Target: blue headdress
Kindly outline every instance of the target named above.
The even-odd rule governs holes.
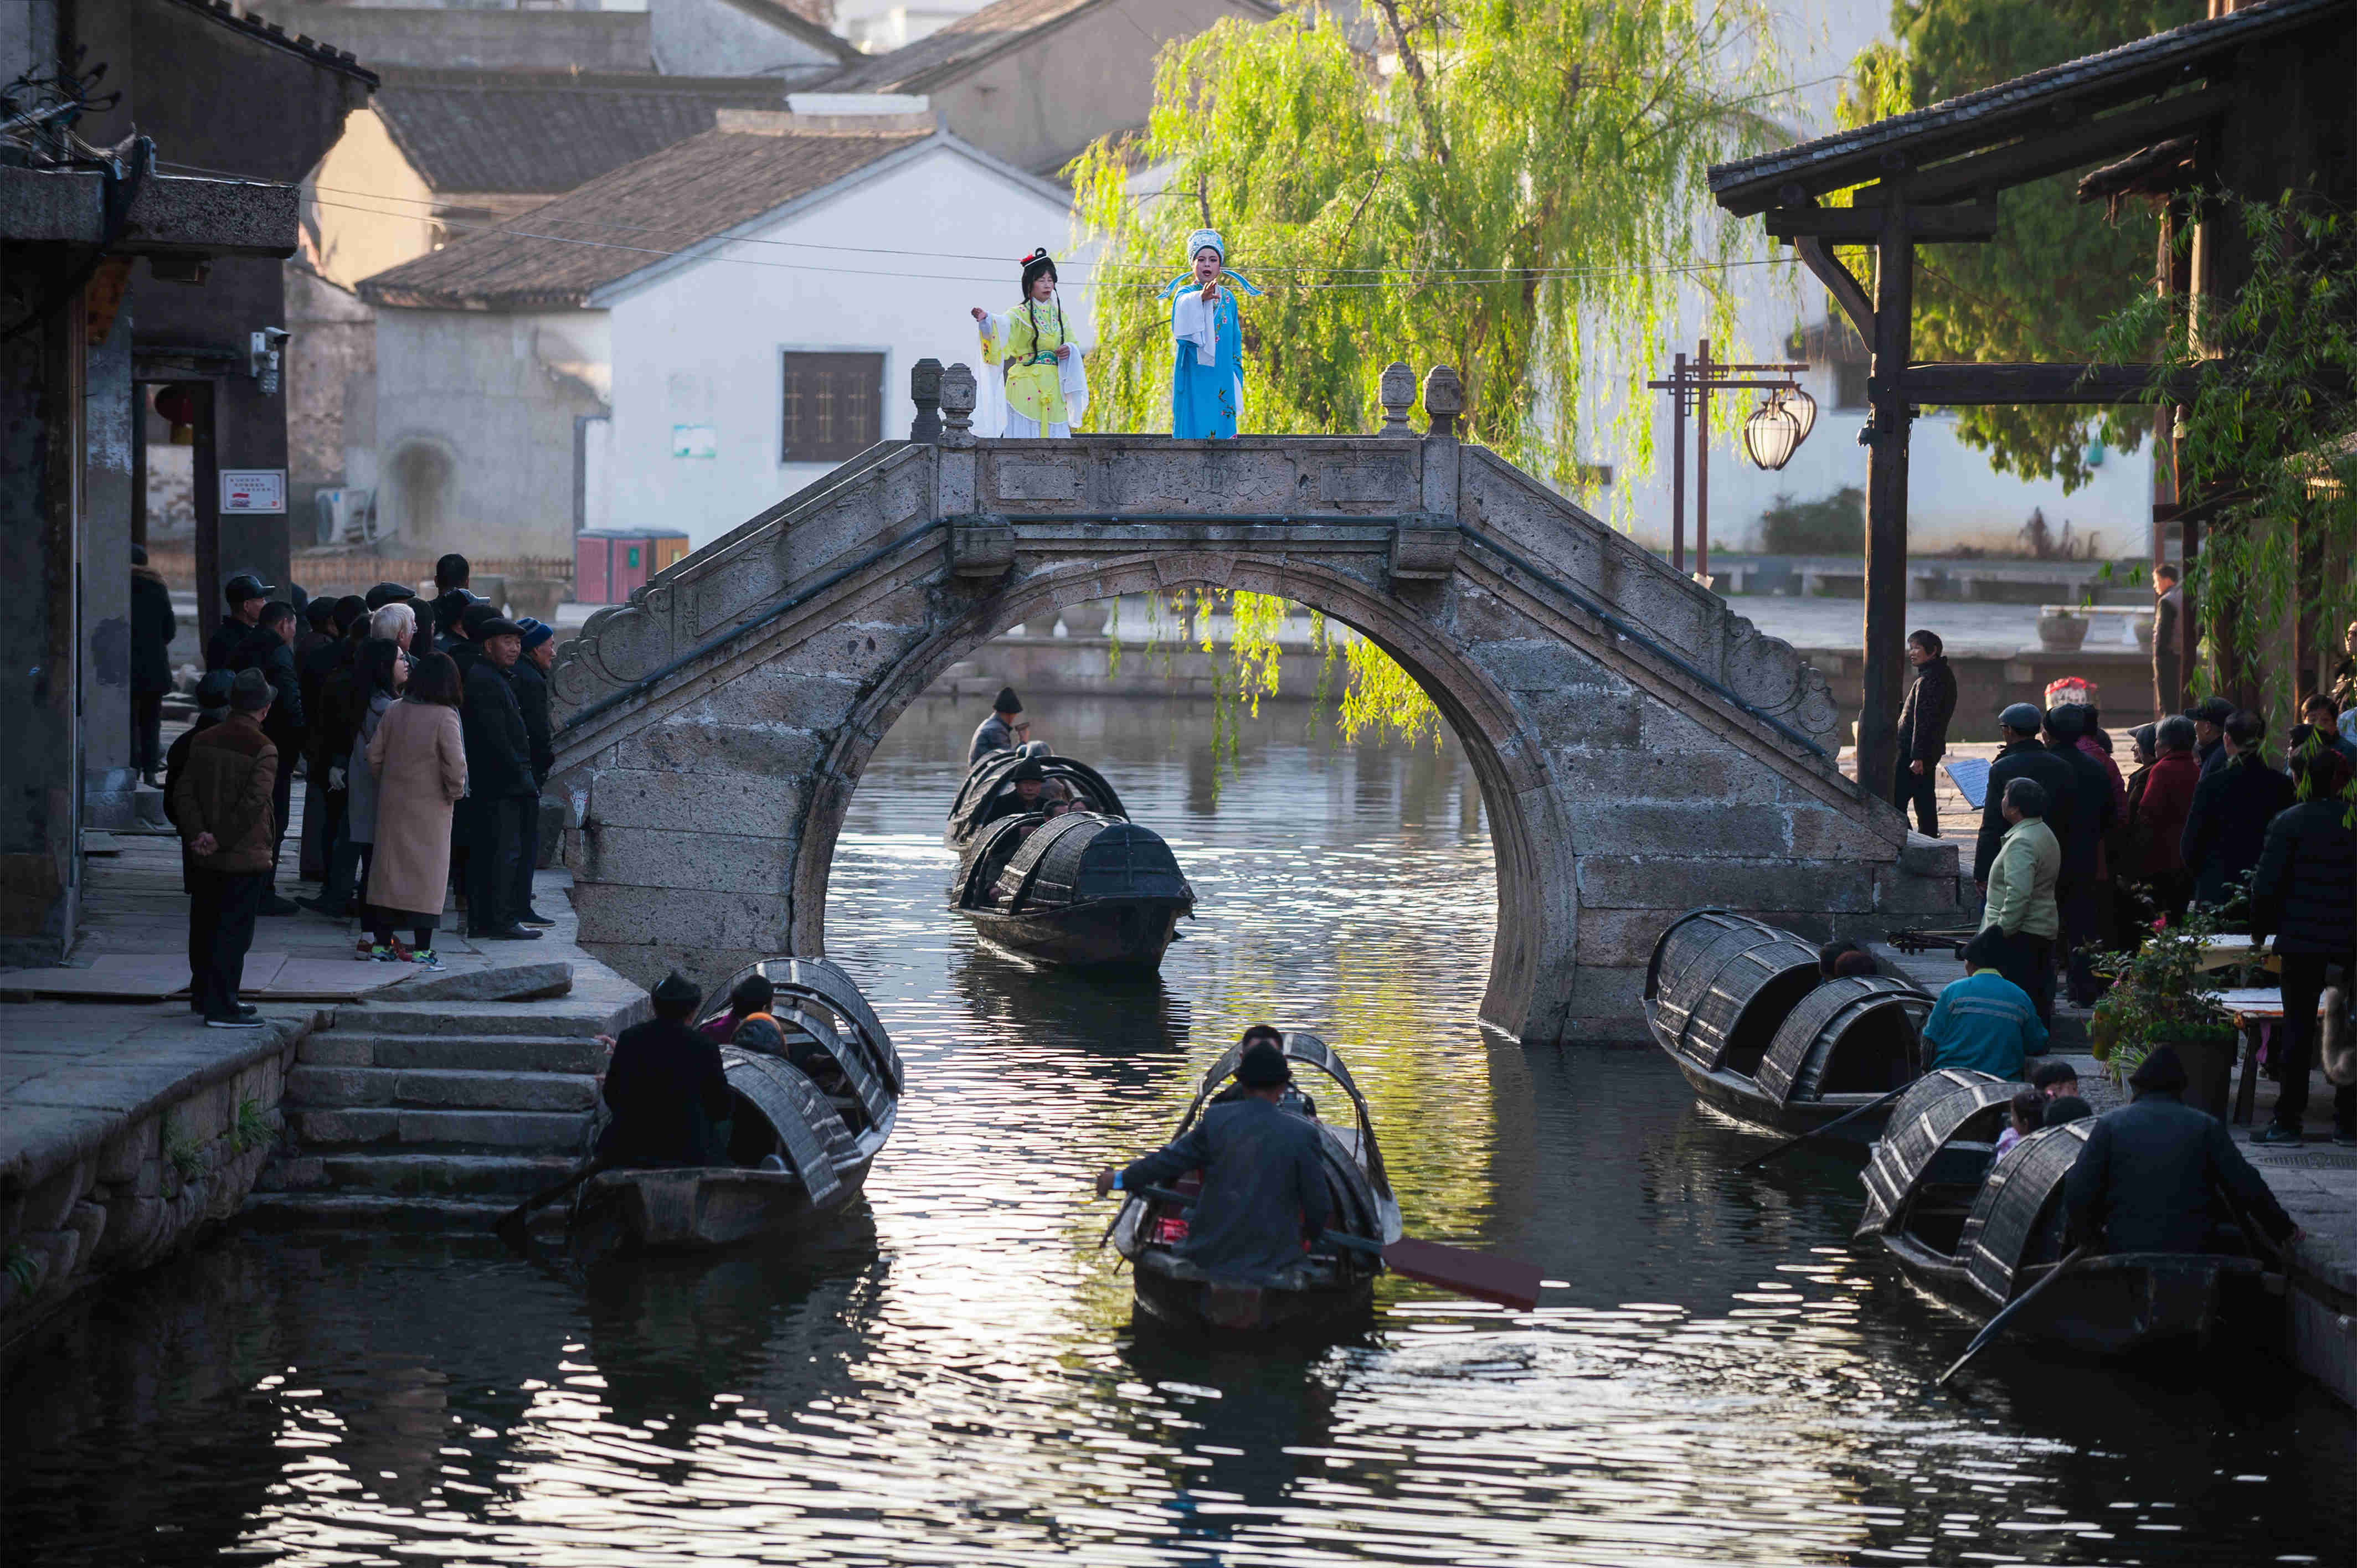
[[[1206,228],[1195,231],[1187,238],[1186,253],[1190,260],[1208,245],[1219,253],[1224,265],[1226,251],[1223,240],[1217,231]],[[1263,292],[1240,273],[1225,270],[1224,276],[1245,294],[1257,297]],[[1178,276],[1159,293],[1161,298],[1172,297],[1194,282],[1192,273]]]

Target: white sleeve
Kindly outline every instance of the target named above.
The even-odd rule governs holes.
[[[1217,363],[1217,313],[1206,306],[1199,290],[1189,290],[1176,296],[1173,308],[1173,336],[1195,345],[1199,366],[1210,367]]]
[[[1081,349],[1074,345],[1071,352],[1060,365],[1060,388],[1065,405],[1067,428],[1077,428],[1084,417],[1090,400],[1090,393]]]
[[[972,434],[980,437],[997,437],[1004,434],[1006,413],[1004,382],[1004,360],[1007,321],[1003,315],[989,314],[977,325],[980,337],[993,345],[995,363],[986,361],[975,367],[977,381],[976,404],[971,425]]]

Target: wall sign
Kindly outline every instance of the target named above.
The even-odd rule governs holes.
[[[693,424],[674,424],[673,433],[672,456],[676,457],[710,459],[716,456],[716,428],[711,425]]]
[[[221,512],[283,514],[286,510],[286,478],[285,469],[223,469],[220,475],[221,493],[220,507]]]

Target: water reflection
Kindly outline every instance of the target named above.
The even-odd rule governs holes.
[[[1692,1103],[1673,1069],[1648,1050],[1523,1050],[1488,1039],[1472,1022],[1487,968],[1493,886],[1477,793],[1455,752],[1339,752],[1293,708],[1245,726],[1240,771],[1209,799],[1205,713],[1143,703],[1039,704],[1042,734],[1108,767],[1132,809],[1176,844],[1206,901],[1158,983],[1113,989],[983,954],[942,906],[939,822],[974,715],[924,703],[892,733],[856,798],[834,876],[829,940],[873,994],[910,1063],[901,1122],[854,1222],[814,1249],[695,1264],[576,1271],[469,1236],[252,1231],[81,1309],[10,1371],[0,1414],[0,1507],[9,1563],[351,1562],[658,1563],[704,1558],[910,1563],[1459,1562],[1523,1565],[2012,1561],[2222,1564],[2347,1560],[2357,1515],[2357,1438],[2323,1396],[2273,1384],[2168,1390],[2013,1357],[1955,1396],[1923,1391],[1969,1332],[1846,1240],[1857,1201],[1848,1166],[1806,1157],[1734,1175],[1760,1142]],[[1523,1254],[1562,1284],[1519,1316],[1387,1282],[1372,1335],[1313,1353],[1236,1354],[1132,1331],[1127,1278],[1095,1243],[1111,1209],[1082,1196],[1089,1170],[1166,1137],[1196,1075],[1251,1020],[1304,1022],[1339,1045],[1369,1093],[1411,1227]]]

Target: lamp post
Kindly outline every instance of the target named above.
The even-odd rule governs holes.
[[[1809,368],[1805,362],[1730,363],[1712,360],[1708,338],[1702,338],[1695,358],[1676,354],[1670,378],[1647,382],[1649,389],[1670,392],[1674,406],[1673,464],[1673,568],[1684,575],[1684,471],[1685,422],[1690,413],[1697,423],[1695,462],[1695,578],[1708,577],[1708,401],[1713,390],[1760,390],[1770,394],[1747,423],[1743,438],[1746,454],[1761,469],[1781,469],[1806,438],[1815,420],[1815,402],[1797,385],[1796,374]]]

